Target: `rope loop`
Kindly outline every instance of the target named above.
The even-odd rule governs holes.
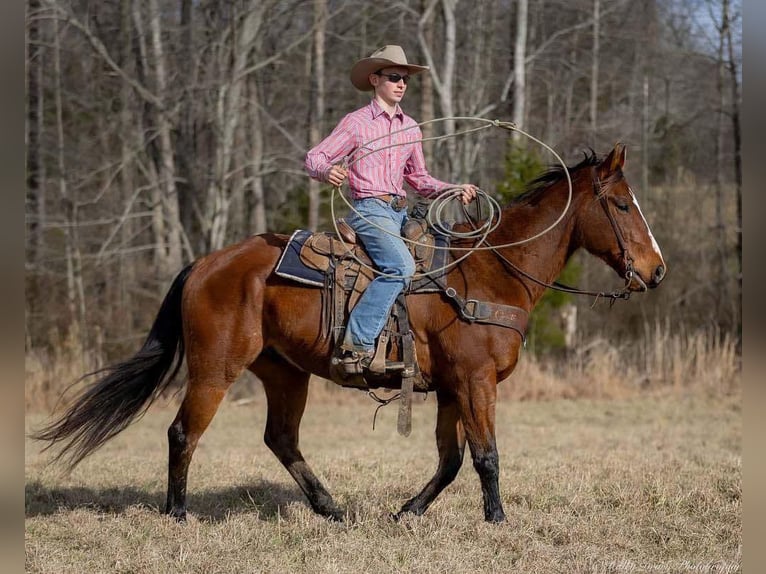
[[[410,141],[402,142],[371,149],[370,144],[398,133],[433,123],[458,120],[480,122],[482,125],[451,134],[422,138],[418,141],[434,141],[459,136],[493,127],[498,127],[517,132],[549,151],[563,167],[568,186],[568,197],[562,212],[552,224],[537,233],[524,239],[499,245],[491,245],[485,244],[486,237],[500,225],[501,217],[501,208],[496,199],[483,190],[477,188],[477,210],[480,214],[482,202],[486,204],[487,217],[482,224],[476,227],[463,207],[466,218],[474,228],[466,232],[457,232],[452,229],[448,217],[448,206],[455,201],[460,201],[461,187],[457,186],[448,188],[431,201],[426,216],[428,224],[440,233],[452,237],[463,239],[475,239],[475,244],[469,247],[449,246],[429,246],[433,249],[439,249],[465,253],[441,268],[431,270],[429,274],[440,272],[452,268],[476,251],[501,249],[521,245],[533,241],[546,234],[561,222],[569,208],[572,198],[572,182],[566,165],[562,159],[550,146],[519,128],[511,122],[479,117],[468,117],[456,116],[429,120],[391,132],[368,141],[344,158],[342,164],[346,169],[371,154],[390,148],[413,143]],[[378,228],[381,232],[395,235],[362,215],[356,210],[339,186],[334,186],[330,203],[331,215],[336,234],[340,237],[337,225],[335,211],[335,197],[340,196],[348,208],[371,225]],[[398,275],[384,273],[376,268],[368,265],[355,257],[349,245],[349,253],[362,266],[376,275],[399,279]],[[419,244],[414,241],[400,235],[395,236],[407,243]],[[427,274],[413,274],[412,279],[417,279]]]

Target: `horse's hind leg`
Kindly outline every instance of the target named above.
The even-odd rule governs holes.
[[[417,515],[422,515],[443,489],[455,479],[462,464],[466,438],[459,416],[456,402],[453,397],[439,393],[436,432],[436,437],[439,456],[439,461],[437,471],[421,492],[404,504],[400,512],[396,514],[394,518],[399,518],[405,513],[413,513]]]
[[[167,498],[165,512],[178,520],[186,520],[186,494],[188,470],[195,449],[200,438],[215,414],[226,391],[226,386],[220,387],[198,382],[197,378],[190,377],[187,391],[175,420],[168,429],[169,457]]]
[[[306,462],[299,448],[299,428],[306,404],[310,374],[295,367],[274,353],[267,352],[260,356],[251,369],[263,382],[268,404],[267,422],[264,438],[266,444],[290,473],[306,496],[312,508],[316,513],[334,520],[343,521],[344,514],[336,505],[331,496]]]

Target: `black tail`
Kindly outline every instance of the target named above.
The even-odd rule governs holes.
[[[51,442],[45,449],[68,440],[54,460],[67,459],[71,468],[143,415],[155,399],[172,381],[182,365],[184,354],[181,307],[183,287],[192,268],[191,263],[178,274],[165,297],[151,329],[142,347],[132,358],[84,376],[83,378],[99,374],[101,378],[85,389],[61,417],[31,435],[33,439]]]

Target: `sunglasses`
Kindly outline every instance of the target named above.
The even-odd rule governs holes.
[[[410,79],[410,75],[402,75],[395,73],[388,74],[377,71],[375,74],[382,77],[386,77],[388,81],[389,81],[395,84],[402,80],[406,86]]]

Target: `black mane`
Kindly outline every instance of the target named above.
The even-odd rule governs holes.
[[[556,183],[565,179],[565,167],[559,164],[550,166],[540,175],[527,184],[525,192],[512,200],[512,204],[525,203],[533,203],[540,195],[543,191]],[[591,148],[588,153],[583,151],[584,158],[577,164],[566,168],[571,177],[579,170],[583,168],[598,166],[601,160]]]

